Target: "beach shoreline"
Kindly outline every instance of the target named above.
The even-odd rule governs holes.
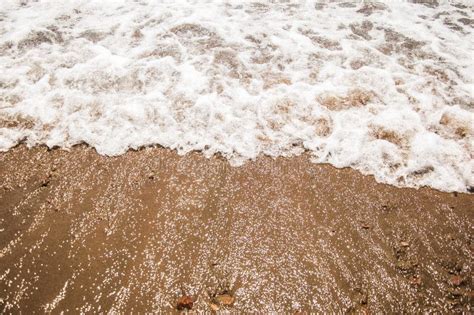
[[[5,312],[132,312],[175,311],[180,298],[191,297],[193,310],[208,311],[228,310],[241,312],[260,311],[292,312],[307,311],[332,312],[383,312],[470,311],[473,300],[472,270],[473,264],[473,194],[439,192],[429,188],[399,188],[380,183],[349,168],[341,169],[325,164],[313,164],[307,154],[289,158],[264,156],[234,168],[223,157],[206,158],[197,151],[181,156],[169,149],[148,147],[113,157],[100,156],[89,146],[79,145],[67,150],[20,145],[0,155],[0,311]]]

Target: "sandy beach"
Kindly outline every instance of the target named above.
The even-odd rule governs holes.
[[[177,311],[177,303],[186,302],[180,308],[192,307],[190,311],[281,312],[354,312],[358,313],[401,312],[471,312],[473,300],[473,195],[458,193],[445,193],[426,188],[416,189],[400,188],[378,183],[372,178],[350,169],[337,169],[329,165],[311,163],[308,156],[271,158],[263,156],[240,167],[231,167],[226,160],[218,157],[206,158],[197,152],[181,156],[165,148],[146,148],[116,157],[101,156],[85,145],[74,146],[70,151],[20,145],[0,156],[0,309],[1,313],[121,312]]]
[[[307,0],[109,1],[87,0],[0,0],[0,314],[93,314],[190,313],[339,314],[474,313],[474,75],[474,2],[466,0]]]

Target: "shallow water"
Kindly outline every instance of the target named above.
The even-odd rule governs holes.
[[[286,1],[260,2],[234,1],[162,1],[149,4],[144,1],[40,1],[3,1],[0,5],[0,150],[5,151],[22,141],[30,145],[43,144],[65,148],[85,141],[103,155],[120,155],[130,148],[159,144],[182,153],[201,149],[208,157],[219,152],[237,166],[262,154],[277,156],[295,155],[309,150],[315,162],[327,162],[339,167],[348,166],[373,175],[378,181],[401,186],[429,186],[442,190],[464,191],[473,184],[473,72],[473,5],[467,1],[429,1],[422,4],[405,1],[389,1],[382,3],[312,1]]]

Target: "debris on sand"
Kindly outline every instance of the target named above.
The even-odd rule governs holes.
[[[460,275],[453,275],[449,278],[448,283],[453,286],[458,286],[462,285],[462,284],[464,280]]]
[[[40,185],[40,187],[46,187],[50,184],[51,178],[50,174],[49,176],[41,180]]]
[[[219,306],[214,303],[209,303],[209,305],[212,311],[216,312],[219,311],[220,307],[219,309]]]
[[[223,294],[217,295],[214,299],[217,304],[224,306],[231,306],[234,304],[235,300],[235,298],[229,294],[225,293]]]
[[[184,295],[186,296],[183,296],[178,299],[176,308],[179,310],[186,310],[184,309],[190,310],[192,309],[194,301],[193,301],[192,297],[188,296]]]

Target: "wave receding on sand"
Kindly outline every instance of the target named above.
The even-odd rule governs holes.
[[[311,1],[276,1],[272,3],[237,1],[165,1],[148,4],[142,1],[64,1],[59,4],[55,1],[4,1],[0,6],[0,151],[6,151],[24,140],[29,146],[41,144],[66,148],[85,141],[103,155],[121,155],[129,149],[157,144],[177,150],[181,154],[200,149],[207,157],[220,152],[235,166],[263,154],[274,156],[293,156],[309,150],[314,162],[329,163],[337,167],[352,167],[385,183],[413,187],[427,186],[446,191],[464,191],[473,185],[473,79],[473,6],[466,2],[429,2],[421,4],[404,1],[389,1],[382,3]]]

